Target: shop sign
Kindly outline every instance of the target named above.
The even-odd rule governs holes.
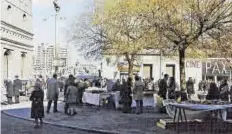
[[[201,68],[201,62],[199,61],[186,61],[185,65],[187,69],[188,68]]]
[[[204,63],[203,71],[207,76],[207,74],[210,75],[230,75],[230,69],[228,65],[227,67],[226,61],[220,60],[211,60],[213,61],[208,61]]]

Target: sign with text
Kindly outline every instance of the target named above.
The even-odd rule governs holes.
[[[187,60],[185,63],[185,67],[188,68],[201,68],[201,62],[200,61],[192,60]]]
[[[203,75],[218,76],[229,76],[230,74],[230,68],[228,64],[227,66],[227,62],[224,60],[218,60],[214,59],[216,60],[208,60],[208,61],[203,63]]]

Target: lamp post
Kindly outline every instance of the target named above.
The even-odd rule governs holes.
[[[55,61],[54,59],[55,63],[55,66],[54,64],[55,69],[55,73],[59,72],[58,71],[58,59],[57,44],[56,40],[57,32],[56,34],[57,24],[57,15],[60,10],[60,6],[58,5],[57,0],[54,0],[53,3],[55,11]]]

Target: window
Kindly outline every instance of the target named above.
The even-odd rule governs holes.
[[[175,79],[175,65],[173,64],[167,64],[166,67],[166,75],[167,73],[170,77],[174,77]]]
[[[23,14],[23,20],[26,20],[26,14]]]
[[[143,77],[148,78],[152,78],[152,64],[144,64],[143,67]]]
[[[10,4],[9,6],[8,4],[7,10],[9,11],[11,8]]]

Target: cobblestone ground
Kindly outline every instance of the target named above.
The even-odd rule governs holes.
[[[52,125],[44,124],[42,128],[38,129],[34,129],[34,125],[33,122],[29,121],[24,121],[26,120],[19,119],[5,115],[4,113],[1,113],[1,134],[100,134],[98,133],[93,133],[81,131],[74,129],[65,128],[61,127],[54,126]]]

